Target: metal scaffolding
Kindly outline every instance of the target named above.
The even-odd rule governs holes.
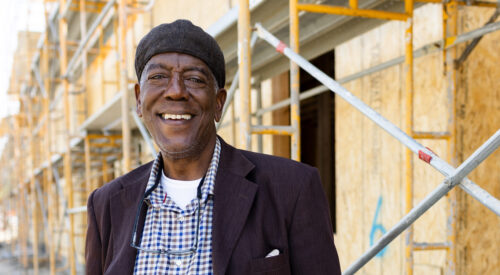
[[[413,153],[417,154],[423,160],[443,174],[446,178],[441,185],[428,195],[417,207],[410,209],[405,217],[396,225],[390,230],[357,261],[344,272],[346,274],[352,274],[358,270],[401,233],[412,225],[412,223],[454,187],[458,185],[465,190],[469,189],[468,193],[495,213],[500,217],[500,201],[489,194],[471,181],[465,177],[487,157],[497,149],[500,145],[500,129],[487,141],[470,157],[461,166],[456,169],[441,159],[431,151],[406,134],[400,129],[360,100],[347,90],[288,47],[267,31],[259,23],[256,26],[260,37],[277,49],[280,48],[282,53],[295,62],[306,71],[326,86],[333,92],[339,95],[354,107],[403,144]],[[472,187],[467,189],[466,185]]]

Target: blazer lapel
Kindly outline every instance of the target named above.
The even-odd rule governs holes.
[[[132,248],[130,244],[135,218],[138,206],[143,195],[148,181],[152,165],[148,165],[144,172],[134,178],[127,178],[122,180],[122,189],[110,197],[110,212],[112,228],[111,237],[113,240],[113,257],[117,257],[120,261],[116,263],[120,265],[120,270],[128,270],[132,271],[135,263],[136,249]],[[147,209],[143,207],[140,217],[139,223],[138,232],[142,232],[142,228]]]
[[[244,178],[255,167],[248,159],[243,156],[241,152],[228,145],[220,138],[222,146],[221,154],[215,183],[214,206],[214,216],[212,232],[213,263],[214,273],[220,275],[224,274],[234,247],[243,228],[252,205],[258,185]]]

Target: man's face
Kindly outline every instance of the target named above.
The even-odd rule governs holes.
[[[171,159],[196,158],[206,147],[209,141],[216,136],[215,122],[220,120],[227,92],[223,89],[216,90],[215,80],[208,66],[198,58],[186,54],[176,53],[163,53],[153,56],[147,63],[142,74],[140,84],[136,84],[135,89],[138,116],[143,118],[145,125],[162,152],[163,156]]]

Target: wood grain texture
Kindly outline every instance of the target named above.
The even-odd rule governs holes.
[[[467,158],[496,131],[500,128],[500,93],[498,89],[500,85],[500,69],[498,65],[500,61],[500,32],[494,32],[483,37],[461,68],[457,94],[457,143],[458,163],[462,162]],[[500,270],[500,263],[498,255],[500,255],[500,218],[463,191],[459,190],[458,201],[458,262],[457,274],[495,274]],[[470,174],[469,178],[497,198],[500,198],[500,171],[499,167],[500,159],[500,151],[497,150]],[[489,18],[494,10],[467,7],[460,11],[460,19],[459,32],[463,33],[481,27]],[[463,46],[459,52],[463,51]]]

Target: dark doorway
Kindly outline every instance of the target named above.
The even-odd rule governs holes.
[[[317,168],[318,168],[326,195],[329,203],[333,229],[336,233],[335,204],[335,154],[334,150],[335,132],[334,102],[335,98],[333,92],[327,91],[315,96],[302,100],[300,105],[301,123],[301,161]],[[333,50],[312,60],[311,63],[334,79],[334,54]],[[300,71],[300,89],[301,93],[305,92],[320,85],[318,81],[302,69]]]

